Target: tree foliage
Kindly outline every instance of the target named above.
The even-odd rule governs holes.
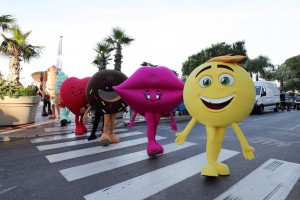
[[[28,62],[29,63],[31,59],[39,57],[41,53],[41,49],[44,47],[38,46],[34,46],[28,43],[28,38],[31,33],[31,31],[26,32],[22,32],[20,28],[16,25],[14,25],[14,26],[8,29],[8,30],[11,35],[11,37],[7,37],[3,34],[2,33],[3,40],[1,44],[0,45],[0,54],[6,57],[10,58],[9,65],[9,72],[7,77],[7,81],[12,84],[19,85],[20,83],[19,81],[21,69],[20,65],[20,61]]]
[[[1,16],[0,17],[0,26],[3,31],[4,31],[10,28],[13,23],[15,23],[15,19],[11,16],[13,15],[3,15]]]
[[[208,60],[214,57],[231,54],[234,55],[242,55],[247,56],[247,52],[245,48],[245,42],[243,41],[238,41],[232,44],[228,44],[224,42],[214,44],[210,47],[202,50],[199,53],[189,56],[187,60],[183,63],[181,71],[183,76],[188,76],[194,69],[202,64]]]
[[[98,70],[105,70],[107,65],[111,59],[110,56],[110,54],[114,49],[110,44],[104,41],[103,42],[99,42],[96,44],[96,48],[94,49],[97,53],[97,54],[94,61],[91,63],[98,67]]]
[[[285,62],[286,67],[293,71],[295,76],[299,77],[300,75],[300,55],[298,55],[287,59]]]
[[[267,79],[265,78],[272,79],[271,75],[273,74],[267,69],[274,69],[274,67],[270,60],[267,56],[259,55],[259,56],[253,59],[248,59],[245,64],[245,68],[249,73],[252,78],[254,72],[256,75],[256,81],[260,80],[259,79],[259,75],[261,75],[262,78]]]
[[[126,35],[125,31],[118,27],[114,28],[113,29],[111,35],[107,37],[105,41],[115,47],[116,52],[114,56],[114,63],[115,61],[114,69],[120,71],[121,71],[122,57],[123,59],[122,52],[122,46],[130,45],[132,41],[134,41],[135,40],[127,35]]]

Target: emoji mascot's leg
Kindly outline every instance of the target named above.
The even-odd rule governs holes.
[[[98,126],[101,116],[103,116],[103,115],[100,111],[96,110],[95,111],[95,118],[94,118],[92,130],[90,136],[89,135],[88,140],[93,140],[97,138],[96,133]],[[103,125],[104,121],[102,124],[102,129],[103,131],[103,127],[104,123]]]
[[[55,119],[56,117],[56,108],[55,110],[56,104],[56,99],[55,98],[51,98],[50,101],[52,113],[53,114],[49,116],[49,119]]]
[[[226,131],[226,127],[220,127],[215,131],[217,131],[216,138],[216,148],[215,152],[214,159],[215,160],[217,161],[219,154],[220,153],[223,141]],[[216,162],[216,168],[219,175],[228,175],[230,174],[230,170],[229,170],[228,166],[220,162]]]
[[[206,127],[207,137],[206,152],[208,164],[203,167],[201,171],[201,175],[204,176],[218,176],[218,174],[217,169],[215,164],[217,161],[215,157],[216,155],[216,128],[214,127]]]
[[[48,108],[48,113],[47,111],[48,115],[52,115],[53,113],[52,112],[51,105],[50,101],[45,99],[46,104]]]
[[[119,143],[119,138],[114,132],[115,118],[116,114],[114,113],[115,114],[110,114],[109,121],[110,122],[109,127],[109,136],[111,143]]]
[[[154,113],[146,112],[145,115],[147,126],[147,135],[148,139],[147,152],[150,157],[163,153],[164,150],[162,146],[158,143],[157,142],[155,138],[156,136],[157,126],[158,126],[161,115],[160,113]]]
[[[81,113],[79,122],[81,127],[81,128],[83,131],[83,133],[86,133],[87,131],[87,129],[84,123],[83,122],[84,114],[82,114]]]
[[[46,108],[48,104],[47,100],[43,97],[43,105],[42,112],[42,116],[48,116],[48,113],[46,112]],[[51,113],[52,115],[52,112]]]
[[[111,142],[110,140],[109,133],[110,117],[110,114],[104,114],[104,121],[103,132],[99,140],[100,144],[100,145],[104,146],[108,146]]]
[[[70,112],[68,108],[65,107],[60,109],[61,113],[61,118],[60,122],[61,126],[66,126],[68,122],[69,124],[71,121],[71,119],[69,117],[69,112]]]
[[[82,135],[84,133],[82,129],[82,127],[79,121],[79,115],[75,115],[75,126],[76,124],[75,133],[77,135]]]

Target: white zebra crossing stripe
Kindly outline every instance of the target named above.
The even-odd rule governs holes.
[[[65,147],[69,146],[73,146],[78,145],[90,143],[99,142],[99,140],[97,139],[89,141],[86,139],[82,140],[81,140],[66,142],[58,143],[54,144],[42,145],[37,146],[37,148],[41,151],[53,149]],[[121,138],[132,136],[140,135],[146,133],[140,132],[127,132],[129,133],[118,134],[118,137]]]
[[[251,200],[255,199],[274,200],[282,200],[286,198],[298,180],[300,176],[300,164],[283,161],[282,160],[270,159],[258,168],[251,173],[222,194],[214,200],[232,199],[236,199]]]
[[[201,167],[207,163],[206,157],[206,153],[202,153],[202,154],[195,156],[171,165],[162,168],[148,173],[137,177],[123,182],[109,187],[84,196],[85,200],[104,200],[119,200],[129,196],[131,200],[137,200],[144,199],[163,190],[192,176],[196,174],[200,172]],[[228,150],[222,149],[219,158],[220,161],[223,161],[238,154],[239,152]]]
[[[146,150],[136,152],[120,156],[107,159],[95,162],[66,169],[60,171],[60,172],[68,181],[72,181],[99,173],[103,172],[134,163],[140,161],[144,160],[149,159],[149,157],[146,152]],[[178,145],[174,143],[166,145],[164,145],[164,154],[170,153],[175,151],[189,147],[193,145],[197,145],[194,143],[186,142],[182,145]]]
[[[140,144],[147,143],[147,141],[148,141],[146,137],[142,138],[127,141],[121,142],[117,144],[112,144],[108,146],[105,147],[99,146],[88,148],[77,150],[70,151],[56,154],[48,155],[46,157],[50,163],[52,163],[66,160],[95,154],[98,153],[100,153],[123,148]],[[166,139],[164,138],[166,137],[157,136],[156,135],[156,140]]]
[[[56,140],[69,139],[83,137],[84,137],[88,136],[86,134],[82,135],[77,135],[74,133],[71,134],[59,135],[46,136],[44,137],[31,139],[31,143],[34,143],[47,142]],[[127,131],[127,129],[115,129],[114,132],[116,133],[122,131]]]

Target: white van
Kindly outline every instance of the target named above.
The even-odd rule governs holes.
[[[276,83],[268,81],[254,81],[255,86],[256,90],[256,101],[253,110],[261,114],[262,114],[265,109],[272,109],[276,112],[278,112],[279,108],[280,100],[280,92]]]

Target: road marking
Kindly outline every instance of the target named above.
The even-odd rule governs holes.
[[[296,128],[300,127],[300,125],[295,125],[297,126],[294,126],[287,130],[294,130]]]
[[[141,138],[133,140],[121,142],[117,144],[112,144],[110,145],[105,147],[99,146],[88,148],[77,150],[70,151],[56,154],[48,155],[46,157],[50,163],[52,163],[66,160],[76,158],[94,154],[99,153],[105,152],[117,149],[119,149],[131,146],[140,144],[147,143],[148,141],[146,137],[142,138]],[[156,136],[157,141],[158,140],[164,139],[167,137]]]
[[[61,174],[69,181],[73,181],[78,179],[83,178],[103,172],[117,168],[134,163],[140,161],[149,159],[149,157],[145,151],[145,150],[141,151],[140,151],[124,155],[111,158],[99,161],[86,164],[61,170],[60,171]],[[169,153],[189,147],[193,145],[197,145],[194,143],[186,142],[182,145],[178,145],[174,143],[166,145],[164,145],[164,155],[168,153]]]
[[[57,140],[68,139],[75,138],[84,137],[88,136],[86,134],[84,135],[75,135],[75,133],[71,133],[73,134],[57,135],[51,136],[47,136],[39,138],[31,139],[31,143],[36,143],[52,141]],[[115,129],[114,132],[116,133],[122,131],[127,131],[127,129]]]
[[[37,146],[37,148],[41,151],[53,149],[65,147],[79,145],[90,143],[98,142],[100,141],[96,139],[94,140],[89,141],[86,139],[82,140],[79,140],[75,141],[65,142],[53,144],[43,145]],[[132,136],[134,136],[144,134],[143,132],[127,132],[129,133],[118,134],[118,137],[121,138]]]
[[[111,200],[116,199],[114,200],[124,199],[124,197],[130,197],[131,200],[137,200],[144,199],[188,178],[200,172],[201,167],[207,163],[206,157],[206,153],[202,153],[202,154],[192,157],[168,166],[162,168],[145,174],[123,182],[109,187],[95,192],[84,196],[85,200],[94,200],[99,199]],[[238,154],[239,152],[222,149],[219,158],[220,161],[223,161],[232,157]]]
[[[266,117],[262,117],[251,120],[252,121],[256,121],[264,119],[274,117],[272,116],[268,116]]]
[[[65,131],[70,130],[71,132],[70,127],[66,126],[61,127],[61,126],[58,127],[54,127],[44,128],[44,131],[48,133],[49,132],[54,132]]]
[[[240,181],[238,182],[214,200],[235,199],[251,200],[255,199],[274,200],[280,199],[282,200],[286,198],[293,187],[296,183],[300,176],[300,164],[283,161],[282,160],[270,159]]]
[[[6,193],[7,192],[17,187],[15,186],[11,187],[6,189],[0,190],[0,194]]]

